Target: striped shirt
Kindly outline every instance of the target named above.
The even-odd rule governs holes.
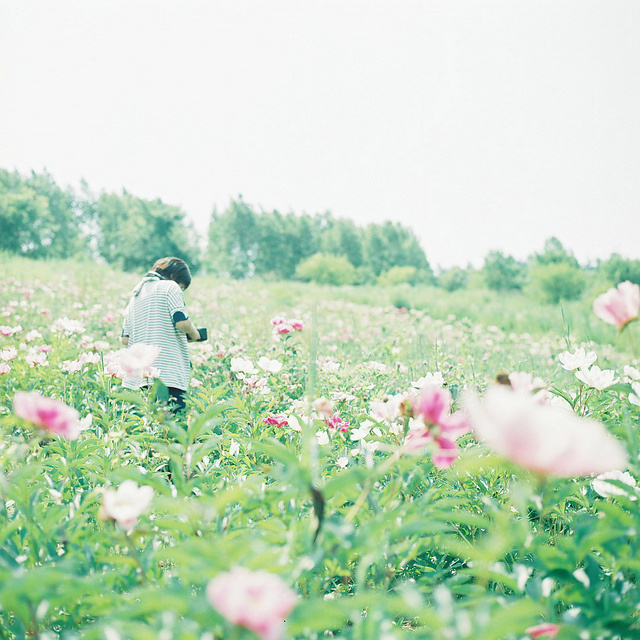
[[[179,285],[172,280],[152,279],[141,285],[138,295],[133,295],[124,313],[122,336],[129,336],[129,346],[139,343],[154,345],[161,349],[156,361],[151,365],[160,371],[160,379],[166,386],[184,390],[188,389],[190,377],[190,362],[187,335],[175,329],[175,322],[188,318],[182,291]],[[123,386],[135,390],[148,383],[141,378],[127,377],[123,380]]]

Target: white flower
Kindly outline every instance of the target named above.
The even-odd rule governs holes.
[[[27,342],[31,342],[37,339],[41,339],[43,337],[41,333],[37,330],[31,330],[25,335],[25,339]]]
[[[337,465],[341,468],[345,468],[348,464],[349,460],[348,457],[343,456],[337,459]]]
[[[634,367],[630,366],[624,366],[623,372],[625,377],[625,381],[629,382],[636,381],[640,381],[640,370]]]
[[[325,445],[329,443],[329,438],[328,433],[324,430],[318,430],[316,433],[317,440],[319,445]]]
[[[371,402],[370,407],[371,414],[376,420],[381,421],[392,422],[400,416],[400,405],[406,398],[406,394],[397,394],[390,396],[385,396],[382,400]]]
[[[350,436],[350,440],[355,441],[364,440],[369,434],[373,425],[372,421],[366,421],[361,424],[361,426],[352,430]]]
[[[77,372],[81,370],[83,365],[79,360],[73,360],[69,361],[64,361],[61,366],[61,370],[67,373],[73,373]]]
[[[258,371],[250,359],[239,357],[235,357],[231,359],[230,368],[231,372],[238,374],[238,377],[242,378],[246,375],[253,375],[259,372]]]
[[[108,490],[104,492],[102,509],[104,516],[117,522],[126,530],[130,531],[136,526],[139,515],[149,507],[153,498],[153,489],[149,486],[143,486],[139,487],[135,481],[130,480],[126,480],[115,490]]]
[[[17,350],[13,347],[5,347],[0,352],[0,359],[6,362],[13,360],[17,357]]]
[[[240,451],[240,447],[239,443],[232,439],[232,440],[229,447],[229,455],[234,456],[236,456]]]
[[[440,372],[431,373],[433,372],[429,372],[424,376],[415,381],[411,382],[411,386],[417,389],[421,389],[425,386],[430,385],[442,387],[444,383],[444,378]]]
[[[324,417],[330,417],[333,415],[335,408],[334,402],[324,397],[320,397],[313,401],[311,406],[313,410],[319,414]]]
[[[616,470],[603,473],[599,475],[592,481],[591,485],[595,492],[605,498],[610,496],[619,495],[629,495],[630,492],[609,482],[609,480],[618,481],[627,485],[631,488],[635,490],[636,484],[636,480],[626,471],[621,471]],[[633,500],[638,498],[634,495],[628,496]]]
[[[84,326],[79,322],[75,320],[70,319],[67,317],[61,317],[56,320],[51,327],[51,330],[55,332],[63,332],[67,335],[78,334],[83,334],[85,330]]]
[[[629,394],[628,398],[630,403],[637,406],[640,406],[640,383],[632,382],[631,385],[634,393]]]
[[[257,363],[258,367],[265,371],[269,373],[276,374],[280,371],[282,367],[282,363],[277,360],[271,360],[263,356],[259,358]]]
[[[585,352],[585,348],[578,348],[573,353],[566,351],[558,355],[558,358],[562,366],[565,370],[572,371],[579,369],[587,369],[594,363],[597,358],[597,354],[593,351]]]
[[[602,390],[612,385],[618,381],[613,370],[606,369],[602,370],[597,366],[594,365],[591,369],[581,369],[575,374],[577,378],[583,382],[588,386],[600,390]]]
[[[370,361],[366,363],[365,362],[365,366],[373,371],[378,373],[382,373],[386,372],[387,368],[386,364],[375,361]]]

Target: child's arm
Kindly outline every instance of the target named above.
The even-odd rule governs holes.
[[[175,323],[175,328],[179,331],[186,334],[188,338],[192,341],[197,341],[200,339],[200,335],[197,329],[191,320],[187,318],[188,319],[182,320]]]

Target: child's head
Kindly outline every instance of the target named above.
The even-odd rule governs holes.
[[[184,289],[187,289],[191,283],[191,276],[189,268],[182,259],[174,257],[168,257],[157,260],[151,269],[166,279],[174,281]]]

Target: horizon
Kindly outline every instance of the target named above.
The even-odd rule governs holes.
[[[625,0],[612,4],[599,0],[524,0],[516,5],[508,0],[408,2],[400,6],[385,0],[295,4],[284,0],[270,2],[268,9],[257,1],[179,3],[169,0],[148,3],[23,0],[0,0],[0,166],[24,172],[48,170],[61,186],[77,186],[83,177],[92,189],[130,193],[180,206],[203,234],[214,206],[221,210],[239,194],[255,208],[312,214],[327,212],[362,226],[387,220],[412,228],[434,269],[480,263],[494,249],[524,260],[554,235],[585,265],[615,254],[640,259],[640,181],[640,55],[640,4]]]

